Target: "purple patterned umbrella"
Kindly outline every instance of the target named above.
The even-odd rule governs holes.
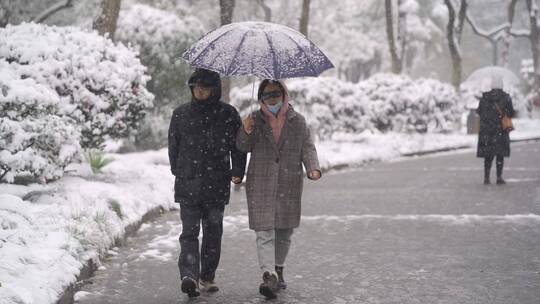
[[[282,25],[264,22],[241,22],[225,25],[208,33],[186,51],[182,56],[191,66],[215,71],[224,76],[234,76],[249,75],[276,80],[278,79],[309,76],[317,76],[326,70],[334,67],[328,58],[310,41],[303,35],[297,31]]]

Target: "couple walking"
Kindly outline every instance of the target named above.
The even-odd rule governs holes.
[[[200,288],[212,293],[219,290],[215,280],[215,274],[220,259],[224,209],[230,198],[230,182],[241,184],[244,176],[246,163],[246,153],[251,153],[246,182],[246,190],[250,229],[255,231],[259,264],[262,274],[262,281],[258,291],[267,298],[275,298],[279,289],[286,288],[283,272],[294,228],[298,227],[300,222],[302,188],[304,175],[302,165],[306,168],[308,179],[317,180],[322,176],[316,150],[304,117],[295,111],[289,103],[288,91],[281,81],[265,80],[261,82],[257,96],[261,107],[242,122],[235,108],[220,101],[221,95],[220,74],[203,69],[197,69],[187,81],[192,93],[192,101],[179,106],[173,113],[169,129],[169,158],[172,172],[175,177],[175,201],[180,204],[182,231],[180,238],[181,251],[178,263],[182,281],[181,290],[190,297],[200,296]],[[202,223],[203,234],[200,252],[198,237]]]

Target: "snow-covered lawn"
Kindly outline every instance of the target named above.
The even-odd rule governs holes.
[[[65,287],[74,282],[83,264],[89,259],[93,259],[98,263],[99,256],[114,244],[115,238],[121,238],[129,225],[140,221],[144,214],[158,207],[168,210],[178,208],[173,201],[173,179],[168,166],[167,149],[156,151],[128,154],[110,154],[114,161],[105,167],[102,174],[94,175],[85,166],[70,166],[71,171],[58,181],[45,185],[34,184],[27,186],[0,184],[0,303],[55,303]],[[392,133],[382,135],[365,134],[336,136],[334,140],[316,143],[322,164],[325,168],[362,163],[368,161],[383,161],[397,158],[404,154],[460,147],[475,147],[476,135],[449,134],[408,135]],[[512,139],[540,138],[540,120],[515,120],[516,131],[511,134]]]
[[[175,207],[172,194],[173,188],[173,178],[170,172],[166,150],[152,152],[123,155],[113,155],[115,160],[104,169],[104,173],[96,176],[85,174],[88,170],[81,168],[57,181],[46,185],[23,186],[0,184],[0,303],[55,303],[62,293],[64,288],[75,281],[80,269],[88,259],[98,260],[99,254],[114,244],[115,239],[123,235],[126,227],[140,220],[144,214],[155,208],[160,206],[167,210]],[[29,200],[20,199],[32,191],[43,191],[30,196]]]

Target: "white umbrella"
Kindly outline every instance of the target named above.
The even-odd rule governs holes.
[[[478,69],[471,73],[462,85],[466,87],[473,88],[477,90],[485,91],[489,91],[493,88],[499,88],[504,89],[507,91],[519,85],[520,81],[518,77],[511,71],[505,68],[496,66],[489,66],[482,68]]]

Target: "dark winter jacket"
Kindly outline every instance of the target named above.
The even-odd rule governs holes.
[[[498,104],[500,109],[508,116],[513,117],[515,113],[513,107],[511,97],[501,89],[492,89],[491,91],[483,93],[476,111],[480,118],[480,127],[478,139],[477,157],[505,156],[506,157],[510,156],[510,144],[509,133],[503,130],[501,122],[502,117],[499,113],[495,105]]]
[[[189,103],[180,106],[174,110],[169,129],[169,159],[172,173],[175,177],[175,202],[186,204],[211,203],[227,204],[229,201],[231,176],[237,176],[243,178],[246,164],[246,154],[236,149],[235,145],[236,135],[242,123],[239,115],[234,107],[219,101],[220,89],[219,81],[216,93],[208,101],[201,101],[193,100]]]

